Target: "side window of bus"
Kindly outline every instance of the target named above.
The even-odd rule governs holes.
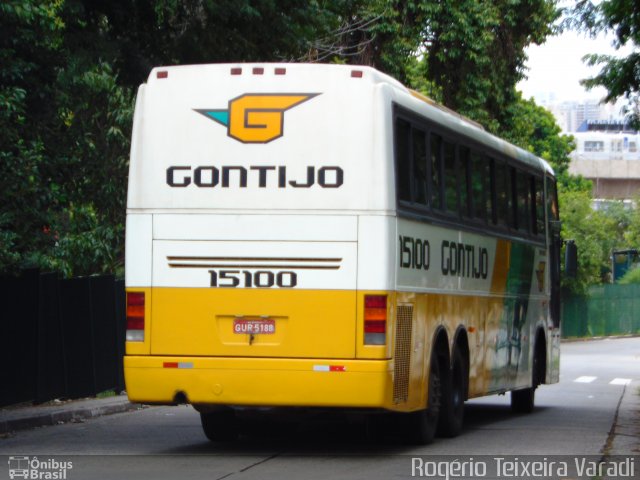
[[[414,202],[426,206],[428,205],[428,190],[427,167],[426,132],[415,128],[412,131],[413,166],[414,190]]]
[[[409,123],[403,119],[397,118],[395,126],[396,164],[396,179],[397,196],[398,200],[409,202],[411,201],[411,166],[409,136],[411,129]]]
[[[458,175],[458,169],[456,165],[456,145],[446,141],[444,143],[444,171],[445,203],[447,213],[457,216],[459,211],[458,204],[458,186],[459,182]],[[462,179],[460,179],[460,183],[462,183]]]
[[[510,191],[507,173],[506,165],[498,160],[494,160],[494,170],[495,184],[491,187],[495,189],[496,209],[496,216],[498,225],[505,226],[509,224]]]
[[[516,219],[517,229],[523,233],[528,233],[530,228],[531,209],[529,209],[531,188],[530,185],[530,176],[523,172],[513,169],[513,171],[516,176],[516,196],[516,209],[517,215]]]
[[[555,221],[559,220],[558,207],[557,194],[556,185],[555,181],[548,177],[547,178],[547,205],[549,221]]]
[[[477,219],[484,220],[487,216],[487,202],[489,201],[490,193],[487,188],[490,175],[489,163],[482,155],[474,151],[471,154],[471,200],[473,216]],[[492,218],[489,214],[488,218]]]
[[[544,198],[543,187],[543,180],[539,177],[534,177],[534,190],[533,197],[535,200],[534,210],[535,214],[535,219],[536,231],[537,235],[541,236],[545,236],[546,232],[545,225]]]
[[[430,151],[431,159],[431,203],[434,209],[442,209],[442,194],[441,190],[442,184],[442,154],[443,140],[439,135],[431,134],[430,139],[431,153]]]
[[[460,180],[459,193],[461,213],[463,217],[473,217],[474,213],[472,204],[471,203],[471,179],[472,175],[471,168],[471,153],[468,147],[463,146],[459,146],[459,170]]]
[[[513,167],[507,166],[507,194],[508,226],[514,229],[517,229],[517,187],[518,189],[516,169]]]

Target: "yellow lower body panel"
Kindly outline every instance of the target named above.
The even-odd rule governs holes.
[[[392,362],[387,360],[345,360],[257,358],[125,356],[124,363],[127,392],[131,401],[144,403],[167,404],[173,403],[177,395],[184,394],[189,403],[254,406],[342,407],[395,409],[392,400],[393,382],[392,375],[393,371]]]

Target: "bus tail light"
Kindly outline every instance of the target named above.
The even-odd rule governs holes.
[[[387,312],[387,295],[365,295],[364,302],[364,345],[386,345]]]
[[[127,300],[126,311],[126,341],[144,341],[145,308],[145,296],[144,292],[128,292],[126,296]]]

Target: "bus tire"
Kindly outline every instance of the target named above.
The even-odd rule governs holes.
[[[415,412],[408,415],[409,424],[407,425],[409,441],[413,444],[420,445],[425,445],[431,443],[435,436],[438,425],[442,393],[441,389],[439,360],[435,350],[431,357],[428,388],[428,404],[426,409]]]
[[[535,391],[537,387],[541,382],[543,368],[544,354],[544,344],[537,342],[533,359],[532,374],[532,386],[528,388],[511,391],[511,408],[514,413],[532,413],[535,406]]]
[[[464,408],[467,376],[465,360],[462,353],[459,348],[455,348],[452,358],[452,362],[448,377],[442,381],[442,402],[438,427],[438,435],[451,438],[459,435],[462,430],[464,417]]]
[[[222,441],[229,441],[237,439],[238,435],[238,422],[234,411],[229,408],[221,408],[214,411],[204,413],[200,413],[202,427],[206,437],[211,441],[215,442]]]
[[[535,388],[533,387],[523,389],[511,391],[511,408],[514,413],[530,413],[534,410],[535,398]]]

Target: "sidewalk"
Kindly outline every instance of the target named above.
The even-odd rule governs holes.
[[[127,412],[145,407],[141,405],[130,403],[126,395],[119,395],[102,399],[92,398],[54,403],[50,402],[42,405],[18,405],[0,409],[0,435],[15,431],[70,422],[76,422],[105,415]]]
[[[640,455],[640,382],[636,381],[627,385],[620,403],[615,424],[611,431],[612,433],[604,453],[607,455]]]

